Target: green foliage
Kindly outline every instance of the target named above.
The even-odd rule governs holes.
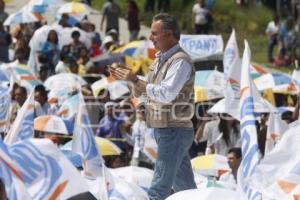
[[[252,53],[252,60],[261,63],[267,63],[267,46],[268,42],[267,37],[265,34],[265,29],[267,24],[272,18],[272,11],[263,6],[253,6],[241,7],[237,5],[234,0],[216,0],[216,2],[213,11],[213,16],[214,20],[212,34],[221,34],[223,37],[225,45],[233,27],[236,31],[241,55],[244,47],[244,39],[248,40]],[[183,33],[192,33],[192,7],[198,0],[170,0],[171,6],[170,11],[176,18],[179,22]],[[136,0],[140,10],[140,17],[143,24],[147,26],[151,26],[151,19],[155,13],[144,13],[144,4],[145,0]],[[101,10],[102,5],[104,4],[106,0],[93,0],[92,4],[94,8]],[[120,6],[123,12],[121,16],[125,16],[126,6],[126,0],[115,0]]]

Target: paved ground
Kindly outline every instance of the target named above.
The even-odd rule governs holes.
[[[6,11],[9,13],[13,13],[17,11],[23,7],[28,1],[29,0],[12,0],[11,2],[6,5]],[[128,42],[129,38],[129,33],[127,27],[127,21],[123,19],[120,19],[120,39],[124,41],[124,42]],[[100,25],[100,21],[102,16],[100,14],[98,15],[90,15],[89,17],[90,21],[94,23],[96,25],[96,29],[101,33],[102,39],[104,35],[104,33],[99,30]],[[140,35],[142,35],[148,37],[149,37],[150,30],[148,27],[142,26],[141,28]],[[54,19],[55,13],[48,13],[46,16],[46,18],[49,24],[53,23]]]

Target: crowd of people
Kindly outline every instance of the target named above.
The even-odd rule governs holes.
[[[268,36],[269,41],[268,44],[268,61],[273,64],[277,66],[287,66],[292,65],[294,61],[299,59],[298,51],[299,45],[299,27],[298,20],[295,21],[293,17],[289,16],[281,20],[278,15],[275,14],[272,21],[269,22],[266,29],[266,33]],[[278,50],[277,56],[273,56],[273,52],[276,46]]]
[[[107,70],[106,66],[101,66],[93,59],[124,46],[124,42],[119,40],[119,19],[121,10],[118,4],[113,0],[107,0],[102,9],[102,17],[100,23],[100,30],[105,32],[105,37],[101,37],[94,24],[86,18],[74,25],[79,29],[71,32],[72,43],[61,46],[58,32],[54,29],[49,31],[45,41],[40,44],[36,57],[37,69],[32,69],[28,66],[28,70],[36,71],[37,78],[43,83],[50,77],[62,73],[70,73],[78,75],[84,78],[87,84],[83,85],[80,92],[84,95],[91,124],[95,136],[108,138],[124,152],[119,156],[110,156],[104,157],[106,166],[113,168],[130,165],[147,167],[155,170],[155,177],[149,195],[154,199],[161,199],[166,197],[170,194],[172,186],[175,191],[196,187],[192,173],[190,159],[200,155],[217,154],[227,156],[232,172],[224,174],[218,178],[223,181],[236,183],[238,167],[241,161],[241,137],[239,120],[227,114],[210,115],[207,111],[210,107],[198,102],[192,119],[188,118],[190,110],[187,105],[179,105],[175,110],[181,119],[174,119],[167,115],[162,114],[163,118],[158,120],[153,117],[156,113],[175,101],[194,104],[194,99],[190,99],[194,84],[193,79],[195,70],[190,59],[179,46],[180,31],[176,20],[168,15],[156,15],[153,19],[150,39],[158,51],[156,55],[158,59],[150,70],[147,83],[139,78],[124,66],[114,63]],[[9,65],[27,65],[31,53],[30,42],[36,30],[46,25],[44,21],[4,28],[3,24],[8,15],[5,11],[5,2],[0,0],[0,61]],[[274,21],[270,22],[266,31],[269,37],[268,59],[278,65],[286,65],[291,63],[297,39],[298,25],[294,30],[292,20],[288,17],[281,26],[278,17],[274,15]],[[111,90],[103,88],[95,93],[90,85],[99,80],[111,77],[128,81],[134,84],[133,93],[147,93],[152,109],[142,97],[136,105],[134,101],[131,92],[116,99],[112,97]],[[192,9],[194,34],[208,34],[213,20],[211,11],[206,5],[204,0],[199,0]],[[59,103],[53,104],[49,101],[49,90],[42,84],[34,87],[35,117],[46,115],[58,115]],[[13,84],[11,95],[12,102],[9,109],[9,123],[13,124],[20,109],[24,104],[29,95],[28,88],[17,83]],[[140,26],[139,17],[139,8],[134,0],[128,0],[127,20],[130,34],[129,41],[133,41],[146,38],[139,37]],[[263,112],[256,122],[259,148],[262,158],[265,153],[268,114]],[[151,137],[158,142],[158,152],[156,165],[143,151],[146,137]],[[294,111],[285,110],[280,117],[288,124],[298,119],[300,104],[297,97],[293,96]],[[75,26],[70,24],[70,15],[64,13],[58,22],[58,26],[65,28]],[[49,138],[58,145],[62,145],[66,142],[65,137],[58,134],[50,134]],[[162,1],[158,1],[158,10],[169,11],[170,1]],[[282,47],[278,58],[273,58],[273,48],[280,43]],[[146,11],[154,11],[154,1],[148,0],[145,7]],[[81,31],[87,32],[90,40],[90,47],[83,41]],[[68,98],[76,95],[79,91],[75,90],[68,94]],[[279,99],[277,104],[281,104],[285,100]],[[152,117],[149,122],[149,112]],[[5,137],[6,132],[0,134]],[[163,73],[157,73],[160,69]]]
[[[298,2],[288,1],[279,1],[277,7],[276,13],[273,14],[273,19],[267,24],[265,32],[268,37],[268,50],[267,55],[268,61],[276,66],[287,66],[294,65],[296,60],[297,63],[299,59],[299,27],[299,7]],[[273,54],[275,49],[275,55]]]
[[[81,40],[81,35],[79,31],[73,31],[71,34],[72,42],[60,48],[58,37],[58,33],[54,30],[48,31],[47,40],[42,43],[37,57],[38,63],[38,78],[43,82],[50,76],[61,73],[72,73],[83,76],[89,74],[100,73],[105,76],[109,75],[103,66],[97,66],[97,63],[93,62],[92,58],[121,47],[124,43],[119,40],[119,27],[118,20],[120,12],[120,8],[113,0],[109,0],[102,6],[103,17],[101,21],[101,30],[106,30],[106,34],[102,41],[100,34],[95,30],[95,25],[86,19],[76,24],[76,26],[92,35],[90,49]],[[84,86],[83,92],[92,106],[88,107],[89,112],[95,135],[112,139],[126,154],[121,157],[122,165],[129,165],[136,139],[140,145],[139,149],[142,149],[144,132],[151,133],[151,129],[146,127],[145,120],[145,107],[135,108],[129,98],[125,99],[112,100],[108,91],[100,91],[95,98],[90,86],[96,79],[88,77],[89,85]],[[226,156],[229,149],[236,147],[241,147],[240,134],[238,121],[232,118],[217,117],[217,120],[210,120],[205,110],[198,110],[205,116],[204,120],[198,119],[194,120],[195,139],[190,152],[190,156],[194,157],[201,154],[216,153],[221,154]],[[11,33],[1,25],[9,15],[4,10],[4,2],[0,0],[1,40],[0,46],[1,50],[1,62],[16,62],[22,64],[27,64],[30,52],[29,42],[35,31],[43,25],[42,21],[30,24],[21,24],[11,29]],[[283,32],[283,51],[287,56],[294,44],[291,40],[291,35],[288,30],[291,30],[291,20],[288,18],[280,30],[279,25],[279,20],[276,15],[273,21],[268,25],[267,32],[270,38],[269,60],[273,62],[272,50],[277,42],[278,36]],[[205,6],[205,1],[201,0],[194,5],[193,11],[195,20],[194,25],[196,34],[208,32],[208,27],[210,11]],[[44,115],[56,114],[57,108],[52,107],[48,102],[47,91],[43,85],[39,85],[35,89],[36,110],[35,113],[36,117]],[[15,84],[12,94],[13,101],[10,107],[10,122],[13,123],[19,110],[27,99],[28,93],[25,87]],[[128,24],[130,32],[130,40],[136,40],[139,32],[138,11],[139,10],[135,1],[130,0],[128,3]],[[68,14],[63,14],[58,24],[63,27],[70,27]],[[94,106],[96,101],[106,106],[100,107]],[[11,48],[14,52],[14,57],[8,56]],[[153,162],[147,162],[147,166],[153,166]],[[265,135],[265,128],[258,128],[258,130],[263,130]],[[106,28],[102,27],[106,19]],[[261,147],[261,152],[263,156],[263,147]],[[264,127],[263,123],[259,126]],[[258,142],[262,144],[265,142]]]

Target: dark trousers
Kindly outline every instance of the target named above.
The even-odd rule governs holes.
[[[160,12],[161,11],[165,12],[169,11],[170,4],[170,0],[158,0],[157,10]]]
[[[203,25],[201,25],[195,24],[195,34],[208,34],[209,30],[209,24],[207,23]]]
[[[145,12],[154,11],[155,5],[155,0],[146,0],[145,5]]]
[[[273,36],[269,38],[268,49],[268,58],[269,62],[273,62],[273,50],[276,45],[277,45],[278,41],[276,36]]]

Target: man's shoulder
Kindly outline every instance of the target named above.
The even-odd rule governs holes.
[[[180,58],[185,59],[191,60],[190,56],[180,47],[179,47],[177,51],[171,56],[171,58],[176,59]]]
[[[177,62],[181,62],[192,66],[193,64],[192,60],[188,54],[181,48],[173,54],[169,59],[171,62],[172,63]]]

